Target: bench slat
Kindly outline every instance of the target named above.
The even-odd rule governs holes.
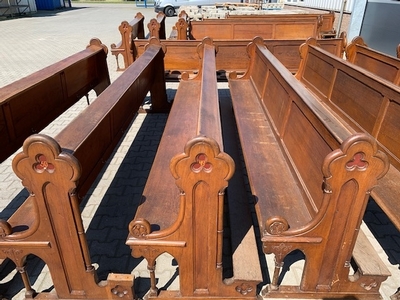
[[[151,205],[143,205],[139,206],[137,214],[148,221],[152,224],[157,224],[161,230],[170,227],[172,223],[176,220],[179,209],[179,190],[175,184],[175,180],[171,175],[169,171],[170,160],[178,153],[182,152],[187,141],[194,137],[197,128],[198,118],[199,102],[192,99],[189,95],[198,95],[202,92],[198,81],[182,81],[178,87],[168,120],[158,147],[159,150],[156,155],[143,192],[142,202],[146,201],[150,203],[155,200],[157,204]],[[163,194],[163,201],[156,201],[160,196],[160,190]],[[185,109],[185,113],[181,112]]]
[[[261,215],[281,216],[287,219],[296,227],[306,223],[312,218],[304,201],[304,195],[299,188],[300,183],[289,167],[283,154],[282,150],[268,121],[255,93],[253,88],[250,87],[249,82],[238,81],[230,81],[230,87],[235,115],[244,156],[246,161],[246,165],[251,166],[259,165],[259,168],[247,168],[249,179],[254,196],[260,210]],[[298,208],[298,213],[294,215],[292,213],[293,206]],[[265,224],[260,224],[262,233]],[[280,174],[280,179],[276,178],[275,174]],[[298,181],[298,186],[292,183]]]

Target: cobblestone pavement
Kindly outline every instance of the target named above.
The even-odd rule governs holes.
[[[128,223],[133,217],[155,153],[167,116],[139,114],[97,181],[89,192],[82,206],[82,214],[92,259],[97,268],[100,279],[105,279],[108,273],[133,273],[136,277],[135,288],[139,297],[143,296],[149,289],[149,275],[144,260],[131,258],[129,249],[125,244]],[[115,4],[73,3],[73,8],[43,12],[20,18],[8,19],[0,21],[0,87],[21,78],[77,52],[85,48],[91,38],[96,37],[108,46],[119,41],[118,26],[122,20],[131,20],[139,10],[145,15],[145,24],[156,15],[152,8],[137,7],[132,3],[123,3]],[[400,287],[400,234],[372,200],[365,216],[364,228],[377,251],[392,273],[392,277],[383,283],[381,290],[384,299],[388,299]],[[0,219],[7,219],[18,207],[27,195],[20,182],[11,169],[12,156],[0,165]],[[0,295],[8,299],[23,299],[23,284],[10,263],[0,265]],[[170,256],[164,255],[158,259],[157,266],[158,288],[177,289],[179,282],[177,267]],[[36,258],[28,258],[28,272],[35,289],[39,291],[52,289],[52,283],[49,272],[43,262]],[[81,111],[87,106],[84,97],[75,105],[41,132],[53,137]],[[283,280],[282,284],[295,284],[299,282],[304,259],[293,264]],[[115,80],[121,73],[116,72],[116,62],[114,56],[108,54],[108,62],[111,80]],[[171,99],[177,87],[177,83],[168,83],[167,90]],[[166,20],[167,36],[177,19],[173,17]],[[341,30],[347,30],[349,16],[345,16]],[[224,82],[221,86],[221,93],[227,93],[227,86]],[[271,256],[266,256],[267,264],[272,265]],[[90,93],[90,100],[94,101],[95,95]]]

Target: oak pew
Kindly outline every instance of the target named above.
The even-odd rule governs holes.
[[[131,22],[126,21],[122,21],[118,28],[121,35],[121,41],[117,44],[111,44],[111,54],[116,57],[117,67],[117,71],[122,71],[126,69],[130,65],[133,63],[132,56],[131,40],[138,38],[138,39],[142,39],[145,37],[144,32],[144,17],[139,11]],[[124,67],[120,67],[119,60],[119,55],[122,55],[124,63]]]
[[[215,39],[251,39],[256,36],[262,36],[267,39],[305,39],[309,37],[319,38],[321,25],[324,14],[271,14],[269,15],[256,16],[252,15],[244,16],[230,16],[224,19],[206,19],[199,21],[190,21],[188,24],[188,36],[184,39],[191,39],[200,40],[207,36]]]
[[[363,217],[370,190],[376,185],[378,179],[385,175],[389,166],[387,156],[377,149],[376,141],[368,134],[351,132],[295,78],[272,54],[263,44],[261,40],[255,40],[249,49],[252,59],[248,70],[243,77],[237,78],[233,72],[229,79],[230,92],[246,169],[255,204],[264,252],[275,256],[275,266],[271,282],[263,292],[264,297],[295,298],[329,298],[354,297],[358,299],[379,299],[379,286],[390,274],[366,237],[359,228]],[[305,263],[299,286],[277,284],[287,254],[299,249],[305,255]],[[354,274],[350,274],[351,261],[357,265]]]
[[[377,141],[380,149],[386,153],[390,161],[390,168],[388,173],[371,193],[373,198],[386,214],[396,227],[400,230],[400,204],[399,200],[400,180],[400,143],[398,138],[400,111],[400,87],[345,60],[340,59],[313,45],[316,41],[310,40],[300,48],[302,60],[296,78],[304,85],[322,102],[338,115],[355,131],[363,131],[372,135]]]
[[[110,83],[109,73],[106,60],[108,49],[97,39],[92,39],[86,49],[8,85],[0,88],[0,138],[1,142],[0,153],[0,162],[3,161],[18,149],[29,135],[39,132],[84,96],[93,90],[99,95]]]
[[[134,257],[143,257],[147,260],[151,284],[149,298],[204,299],[210,297],[214,299],[256,299],[256,286],[262,279],[253,227],[247,229],[239,245],[235,245],[233,257],[233,277],[223,280],[222,248],[223,244],[224,195],[228,182],[235,172],[235,164],[231,157],[224,152],[218,97],[215,63],[215,48],[209,40],[204,40],[199,48],[201,59],[201,67],[197,77],[190,79],[185,75],[180,81],[160,144],[144,189],[141,203],[134,218],[129,225],[129,233],[126,244],[130,246]],[[158,291],[156,286],[155,259],[164,252],[171,254],[179,263],[180,291]]]
[[[22,278],[26,291],[26,298],[33,298],[38,294],[31,286],[25,267],[25,257],[31,253],[42,259],[48,266],[53,282],[55,292],[41,292],[37,297],[57,299],[118,299],[123,296],[133,299],[133,277],[129,274],[109,274],[107,281],[98,282],[96,272],[92,265],[81,217],[79,204],[83,197],[135,116],[146,95],[150,91],[155,110],[165,107],[166,93],[162,60],[163,53],[160,47],[151,46],[144,55],[133,64],[106,89],[99,97],[69,124],[54,138],[39,134],[28,137],[24,142],[22,152],[18,153],[13,160],[13,169],[31,195],[26,200],[8,220],[0,220],[0,259],[8,258],[14,262]]]
[[[147,40],[135,39],[132,43],[136,55],[133,60],[137,59],[145,50],[151,44],[161,44],[165,53],[164,66],[166,73],[166,80],[178,80],[182,73],[187,72],[192,76],[198,72],[197,46],[200,41],[194,40],[164,40],[160,41],[154,38]],[[218,76],[218,80],[226,80],[226,73],[233,71],[239,73],[243,73],[248,67],[250,59],[246,50],[250,40],[215,40],[214,43],[216,47],[216,67]],[[275,40],[267,39],[263,41],[267,47],[291,72],[295,73],[300,63],[300,57],[298,48],[305,40]],[[324,39],[318,40],[319,46],[336,55],[342,57],[346,44],[346,34],[342,33],[340,38]]]
[[[356,36],[346,48],[346,59],[350,62],[367,70],[397,85],[400,85],[400,59],[378,51],[368,47],[364,41],[361,36]]]

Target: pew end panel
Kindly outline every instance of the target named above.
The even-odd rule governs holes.
[[[75,297],[81,298],[81,294],[93,299],[119,299],[118,293],[114,294],[112,290],[119,289],[131,297],[134,297],[133,286],[133,279],[132,275],[109,274],[110,281],[99,281],[95,270],[91,263],[80,212],[79,203],[76,192],[77,183],[81,174],[81,166],[79,162],[74,156],[62,151],[60,146],[53,138],[38,134],[28,137],[24,143],[22,151],[13,159],[13,170],[30,193],[29,197],[8,221],[1,221],[0,228],[3,233],[0,238],[1,257],[11,259],[15,264],[22,278],[26,290],[25,294],[27,298],[39,297],[46,297],[45,294],[52,299],[71,299]],[[45,261],[50,272],[57,293],[38,293],[31,287],[25,264],[26,258],[30,254],[36,255]],[[71,276],[64,277],[68,272]]]
[[[121,36],[121,41],[116,44],[115,43],[111,44],[111,54],[115,56],[117,64],[117,71],[122,71],[126,69],[130,65],[133,63],[132,53],[131,40],[138,39],[142,39],[145,37],[144,32],[144,17],[139,11],[135,16],[133,20],[129,22],[127,21],[122,21],[118,28]],[[119,55],[122,55],[124,63],[123,67],[120,66],[119,61]]]

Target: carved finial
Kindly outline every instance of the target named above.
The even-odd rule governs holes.
[[[108,54],[108,50],[107,46],[102,43],[100,39],[96,38],[92,38],[89,43],[89,45],[87,45],[87,49],[88,48],[92,46],[94,46],[101,47],[103,49],[106,54]]]
[[[255,51],[255,46],[258,45],[264,45],[264,40],[259,36],[255,36],[252,41],[247,45],[246,50],[248,56],[251,57],[253,52]]]

